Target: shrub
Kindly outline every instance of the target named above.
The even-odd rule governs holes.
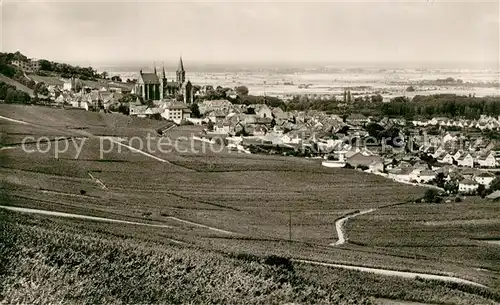
[[[82,189],[81,188],[80,193],[81,195],[85,195],[86,193],[86,191]]]
[[[293,271],[293,266],[292,261],[288,258],[283,257],[275,255],[271,255],[267,257],[266,257],[264,261],[265,264],[273,266],[281,267],[287,270],[292,271]]]

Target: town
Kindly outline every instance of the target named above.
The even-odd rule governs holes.
[[[230,149],[243,153],[272,154],[320,159],[325,167],[348,167],[383,176],[402,183],[430,185],[449,194],[476,195],[493,199],[500,199],[500,183],[494,182],[500,161],[500,140],[495,135],[500,129],[500,116],[481,114],[476,120],[457,117],[439,117],[406,119],[402,116],[364,115],[358,112],[334,114],[319,110],[286,110],[268,101],[273,98],[265,96],[248,101],[249,90],[243,86],[232,88],[193,85],[187,77],[182,56],[179,60],[175,79],[167,80],[164,66],[149,72],[141,70],[137,73],[137,79],[123,81],[119,76],[108,78],[105,74],[95,81],[78,78],[49,77],[43,70],[47,63],[21,57],[10,64],[19,69],[43,95],[36,94],[35,98],[43,105],[123,114],[136,117],[170,121],[178,125],[200,125],[204,131],[191,136],[200,141],[221,141]],[[346,90],[344,100],[351,100],[350,92]]]
[[[6,1],[1,2],[2,28],[0,49],[0,304],[308,304],[362,305],[500,304],[500,89],[498,47],[499,1],[244,1]]]

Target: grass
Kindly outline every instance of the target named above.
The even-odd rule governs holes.
[[[76,227],[75,235],[84,238],[97,232],[106,234],[98,237],[113,242],[115,236],[153,243],[152,248],[172,238],[210,251],[264,257],[271,255],[386,268],[455,275],[498,288],[495,246],[471,239],[494,238],[499,229],[494,226],[454,226],[424,225],[425,221],[445,221],[467,219],[486,219],[498,214],[498,209],[484,204],[416,205],[407,204],[387,207],[423,196],[424,189],[397,183],[377,176],[345,169],[326,169],[313,160],[288,157],[249,155],[225,152],[197,154],[189,152],[153,153],[170,163],[164,163],[122,147],[115,147],[101,157],[99,153],[100,140],[89,135],[78,158],[72,145],[55,159],[54,147],[46,153],[23,153],[19,148],[0,151],[0,188],[8,197],[3,198],[3,204],[135,221],[171,225],[173,229],[166,231],[152,230],[136,227],[131,234],[127,228],[68,220],[51,225],[40,220],[39,228],[50,225],[52,234],[67,230],[67,222]],[[40,130],[55,133],[78,132],[76,128],[114,130],[143,137],[144,131],[162,122],[80,111],[71,111],[37,107],[12,107],[0,104],[0,114],[43,125]],[[335,248],[328,245],[337,239],[334,223],[341,216],[354,211],[379,207],[377,212],[347,221],[347,232],[351,244]],[[414,289],[405,294],[396,291],[398,279],[393,279],[389,290],[380,294],[385,297],[424,301],[433,299],[412,297],[410,292],[421,286],[410,284],[404,289]],[[195,125],[170,129],[167,135],[175,139],[200,131]],[[36,129],[4,121],[0,127],[10,133],[34,133]],[[171,216],[237,233],[230,235],[174,220]],[[440,300],[455,294],[438,287]],[[361,283],[378,287],[377,277],[366,276],[374,281]],[[292,240],[288,241],[290,215],[292,223]],[[367,294],[377,298],[380,288]],[[90,177],[89,173],[105,185],[106,189]],[[435,282],[425,288],[429,295]],[[31,231],[23,235],[23,239],[35,233]],[[460,257],[460,251],[468,252]],[[185,148],[190,143],[182,142]]]
[[[469,199],[460,203],[433,204],[419,203],[408,204],[381,209],[371,214],[363,215],[348,222],[347,228],[351,242],[365,247],[376,248],[380,251],[388,254],[412,256],[419,259],[439,261],[444,265],[451,263],[471,267],[467,273],[473,278],[482,277],[488,278],[489,284],[493,287],[500,287],[500,282],[497,276],[500,272],[498,264],[500,257],[497,245],[493,245],[479,241],[483,239],[500,239],[500,222],[497,217],[500,213],[500,206],[490,201]]]
[[[431,282],[404,280],[330,268],[291,263],[285,257],[248,255],[210,250],[194,246],[183,246],[170,243],[164,238],[160,240],[150,240],[146,232],[153,233],[151,228],[139,233],[134,227],[112,226],[99,223],[32,216],[0,211],[0,303],[74,303],[85,304],[108,303],[227,304],[282,304],[290,302],[301,304],[371,304],[374,297],[413,301],[460,304],[495,304],[491,299],[498,297],[481,291],[472,291]]]

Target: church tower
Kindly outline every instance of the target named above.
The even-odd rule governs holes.
[[[177,71],[176,72],[176,80],[178,84],[179,88],[185,81],[185,72],[183,64],[182,57],[180,57],[180,59]]]
[[[162,62],[162,75],[160,83],[161,88],[160,89],[160,100],[163,100],[167,94],[167,80],[164,65]]]

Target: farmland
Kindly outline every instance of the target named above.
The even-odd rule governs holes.
[[[10,229],[15,230],[33,253],[45,247],[39,240],[47,240],[53,247],[48,246],[37,259],[55,264],[60,254],[62,260],[51,276],[61,278],[66,265],[76,264],[82,268],[91,268],[83,258],[92,257],[107,263],[113,256],[118,266],[146,264],[143,271],[121,270],[141,281],[126,284],[138,288],[129,294],[117,287],[94,291],[95,300],[82,293],[80,300],[101,301],[112,300],[105,290],[114,290],[123,302],[146,302],[140,288],[163,301],[165,296],[155,284],[146,289],[147,273],[156,268],[166,270],[178,259],[180,265],[192,260],[195,272],[189,280],[211,273],[218,274],[241,268],[243,278],[248,273],[279,281],[281,273],[257,261],[247,265],[230,255],[261,258],[273,255],[303,259],[452,275],[475,281],[490,287],[499,287],[496,246],[477,240],[498,237],[499,224],[493,220],[499,208],[486,203],[466,203],[426,205],[412,203],[425,192],[422,188],[395,183],[381,177],[347,169],[327,169],[314,160],[285,157],[249,155],[225,151],[198,153],[186,150],[192,143],[186,139],[177,143],[182,148],[167,153],[156,151],[146,155],[102,139],[98,136],[136,136],[143,139],[147,133],[153,136],[153,145],[162,140],[156,133],[156,129],[166,127],[166,122],[135,119],[120,115],[44,108],[0,105],[0,115],[29,123],[25,125],[0,119],[2,145],[11,145],[12,149],[0,150],[0,182],[3,205],[8,205],[172,226],[168,230],[98,223],[41,216],[21,216],[11,212],[3,212]],[[272,286],[259,303],[310,299],[322,303],[340,303],[337,292],[323,289],[337,285],[349,287],[340,292],[346,298],[361,300],[373,296],[424,302],[455,300],[450,303],[488,303],[483,297],[488,294],[450,286],[362,274],[356,272],[294,264],[295,271],[312,286],[289,288],[293,291],[304,289],[314,294],[306,295],[286,290],[281,286]],[[23,152],[15,137],[40,135],[69,137],[72,141],[64,152],[56,153],[54,142],[42,143],[43,151]],[[329,245],[337,240],[334,221],[348,213],[376,207],[376,212],[347,221],[349,243],[338,248]],[[214,291],[199,291],[209,299],[232,304],[237,294],[230,294],[234,286],[221,287],[225,298],[218,299]],[[198,127],[181,126],[168,131],[173,140],[201,132]],[[441,226],[441,221],[483,219],[481,227]],[[108,284],[121,275],[115,267],[98,271],[109,277]],[[64,244],[82,259],[75,263],[66,251],[59,250]],[[34,302],[42,297],[34,292],[31,299],[9,299],[13,301]],[[72,274],[74,282],[96,280],[77,274]],[[286,274],[287,287],[294,287],[298,280]],[[69,290],[53,295],[54,300],[68,298]],[[42,286],[40,293],[50,294],[56,287]],[[169,239],[185,243],[190,247],[169,244]],[[19,295],[19,290],[5,291],[1,295]],[[14,269],[18,277],[27,276],[21,269]],[[24,270],[30,270],[31,262],[26,258]],[[167,264],[161,256],[174,257]],[[259,283],[262,278],[257,277],[247,281]],[[172,303],[187,296],[178,294]],[[198,270],[201,265],[209,266],[206,271]],[[137,142],[126,144],[140,149]],[[107,152],[99,152],[104,142]],[[470,251],[460,259],[459,252]],[[321,280],[314,277],[315,272],[321,274]],[[107,250],[95,253],[100,246]],[[201,142],[193,142],[199,149]],[[465,245],[475,246],[471,251]]]

